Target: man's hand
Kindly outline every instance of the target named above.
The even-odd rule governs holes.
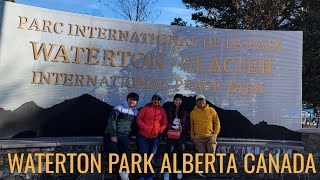
[[[211,134],[211,136],[215,139],[217,139],[217,136],[219,135],[215,134]]]
[[[217,138],[218,134],[210,134],[212,135],[214,144],[217,145],[218,143],[217,142]]]
[[[113,136],[112,138],[111,136],[111,140],[113,143],[117,143],[118,141],[118,140],[117,136]]]

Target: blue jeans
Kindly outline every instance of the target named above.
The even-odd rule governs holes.
[[[111,140],[111,138],[110,134],[106,134],[104,137],[104,146],[106,154],[109,155],[109,153],[117,153],[119,156],[120,161],[122,157],[122,154],[126,154],[128,152],[129,144],[130,146],[130,141],[127,135],[118,135],[118,141],[117,143],[113,143]],[[117,163],[115,168],[117,176],[117,180],[118,179],[121,177],[118,175],[120,167],[120,163]]]
[[[150,139],[138,134],[136,138],[137,148],[138,146],[138,151],[142,158],[142,162],[140,164],[141,169],[143,172],[144,168],[144,154],[147,153],[148,155],[153,154],[153,157],[151,161],[152,166],[155,170],[154,166],[155,168],[156,155],[157,149],[160,142],[159,137],[152,138]],[[147,174],[147,179],[152,179],[153,174],[152,173],[148,171]],[[141,175],[143,176],[138,179],[142,178],[141,179],[146,175]]]

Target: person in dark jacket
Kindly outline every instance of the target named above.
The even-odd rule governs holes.
[[[186,140],[189,135],[190,127],[189,118],[189,114],[183,105],[182,98],[183,100],[183,95],[181,94],[176,94],[173,101],[173,105],[166,108],[166,112],[168,120],[168,125],[167,130],[165,134],[167,137],[166,141],[167,143],[166,149],[166,153],[168,153],[170,161],[171,162],[173,162],[173,152],[177,152],[177,158],[178,163],[177,166],[178,170],[182,170],[183,164],[183,155],[185,148]],[[169,137],[167,133],[169,129],[177,131],[180,131],[180,138],[178,139],[174,139]],[[164,180],[169,180],[169,173],[165,171],[164,176]],[[182,173],[178,173],[177,175],[177,179],[181,179],[183,178],[183,174]]]
[[[145,158],[142,156],[146,153],[154,155],[151,162],[154,168],[155,162],[155,157],[159,143],[160,142],[159,137],[165,130],[167,126],[167,118],[165,110],[160,106],[161,98],[160,94],[154,94],[150,103],[143,107],[139,112],[137,118],[137,124],[139,128],[138,134],[136,138],[138,150],[139,153],[142,157],[142,161],[140,164],[142,171],[144,166],[143,162]],[[152,180],[153,178],[153,174],[149,172],[147,174],[143,174],[138,180],[145,180],[143,179]]]
[[[122,154],[127,153],[129,147],[130,141],[129,137],[131,129],[131,125],[138,113],[138,110],[135,108],[139,99],[138,94],[134,93],[129,93],[126,100],[122,104],[117,106],[112,110],[110,115],[108,119],[108,125],[105,132],[104,141],[104,146],[106,153],[117,153],[121,160]],[[128,173],[124,171],[117,176],[117,179],[125,180],[129,179]],[[115,171],[119,172],[120,165],[118,163]]]

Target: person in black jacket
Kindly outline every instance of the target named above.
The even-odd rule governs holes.
[[[166,138],[167,145],[166,148],[166,153],[168,153],[170,160],[170,162],[173,162],[173,152],[177,152],[177,164],[178,162],[177,166],[179,170],[182,170],[183,164],[183,154],[185,150],[185,146],[187,138],[189,135],[190,127],[189,118],[189,114],[186,109],[185,110],[182,100],[184,95],[180,94],[176,94],[174,97],[173,101],[173,105],[165,109],[166,111],[167,116],[168,120],[168,124],[167,129],[165,134]],[[180,136],[178,139],[169,137],[168,132],[169,130],[180,131]],[[164,176],[164,180],[169,180],[169,173],[165,171]],[[177,179],[181,179],[183,178],[183,174],[182,173],[178,173],[177,175]]]

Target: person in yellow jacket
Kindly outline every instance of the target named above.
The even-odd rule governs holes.
[[[206,102],[205,96],[202,94],[198,94],[196,97],[196,105],[190,114],[190,120],[191,130],[190,134],[196,150],[199,153],[215,153],[217,145],[217,137],[220,131],[220,121],[217,113],[214,108],[210,107],[209,106]],[[203,157],[202,160],[202,166],[200,166],[200,170],[204,172],[204,166]],[[198,173],[198,174],[203,177],[207,176],[203,173]]]

